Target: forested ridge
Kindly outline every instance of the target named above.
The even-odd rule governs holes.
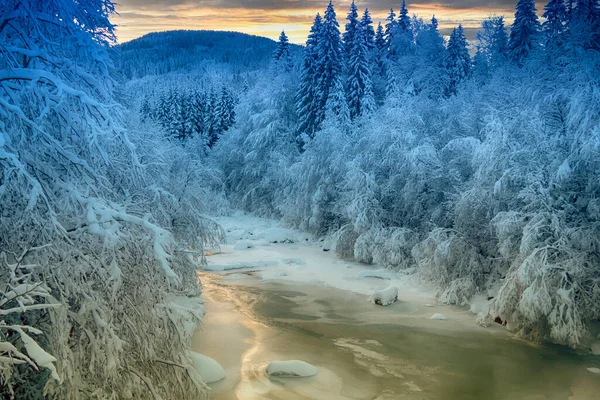
[[[539,12],[532,0],[519,0],[511,27],[499,15],[485,19],[474,42],[469,42],[459,24],[447,39],[440,34],[437,20],[413,17],[404,1],[375,27],[370,12],[353,1],[343,22],[331,1],[322,14],[317,14],[303,50],[291,44],[283,31],[278,42],[234,33],[180,31],[152,34],[117,47],[112,21],[116,6],[111,0],[3,0],[0,23],[0,396],[11,398],[208,398],[207,388],[193,366],[190,341],[205,312],[197,297],[201,292],[195,272],[207,248],[217,248],[224,232],[210,218],[237,209],[280,220],[317,238],[329,237],[340,257],[389,268],[436,285],[441,303],[470,306],[482,326],[499,316],[524,337],[583,348],[597,335],[600,310],[600,7],[596,0],[568,1],[552,0]],[[492,308],[483,312],[475,306],[482,299]],[[230,51],[241,44],[246,52]]]

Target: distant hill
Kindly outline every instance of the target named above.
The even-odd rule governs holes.
[[[256,69],[267,65],[276,46],[276,42],[267,38],[236,32],[196,30],[177,30],[151,33],[118,46],[119,52],[117,59],[119,70],[128,78],[139,78],[149,75],[160,75],[175,71],[195,70],[206,64],[229,64],[234,71],[246,71]],[[293,52],[300,52],[301,46],[291,45]]]

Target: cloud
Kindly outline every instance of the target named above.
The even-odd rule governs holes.
[[[120,42],[130,40],[150,32],[177,29],[198,29],[231,30],[269,37],[276,40],[283,28],[294,43],[304,43],[316,12],[323,12],[328,0],[130,0],[120,0],[117,11],[121,14],[113,19],[118,26],[117,34]],[[450,1],[430,0],[419,0],[408,4],[409,12],[427,20],[435,14],[440,24],[440,29],[444,32],[461,23],[467,28],[474,29],[478,27],[481,21],[491,14],[505,15],[508,24],[512,19],[515,0],[454,0]],[[398,11],[401,0],[356,0],[358,8],[369,7],[375,23],[384,21],[390,7]],[[339,21],[342,27],[351,0],[334,0]],[[475,35],[468,31],[469,36]]]

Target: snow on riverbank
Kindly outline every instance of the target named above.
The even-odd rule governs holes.
[[[422,282],[417,281],[414,277],[401,275],[392,270],[343,260],[330,251],[326,241],[316,241],[305,233],[281,227],[276,221],[250,216],[240,212],[232,216],[218,218],[217,222],[221,224],[227,233],[227,243],[222,244],[219,253],[208,256],[208,265],[202,269],[226,275],[228,284],[249,284],[248,275],[239,274],[243,271],[251,271],[252,276],[263,282],[272,281],[287,283],[315,284],[351,292],[363,296],[366,300],[377,291],[387,287],[396,287],[399,294],[397,304],[409,304],[414,307],[409,314],[413,317],[429,320],[433,312],[442,312],[452,320],[460,319],[474,327],[476,319],[465,310],[438,304],[435,299],[435,289]]]

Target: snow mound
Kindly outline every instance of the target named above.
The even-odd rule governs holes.
[[[241,240],[246,238],[246,230],[242,229],[237,229],[239,230],[235,230],[228,232],[227,233],[227,238],[234,241],[237,240]]]
[[[274,361],[270,363],[267,367],[266,371],[269,376],[284,377],[308,377],[316,375],[318,371],[315,367],[308,363],[302,361],[296,360],[291,360],[287,361]]]
[[[202,378],[205,383],[213,383],[221,380],[225,378],[226,374],[222,366],[215,360],[209,357],[203,355],[199,353],[191,351],[190,356],[194,368]]]
[[[397,301],[398,297],[398,290],[396,286],[390,286],[383,288],[377,288],[373,294],[369,298],[369,302],[380,305],[385,306],[389,305]]]
[[[241,251],[250,249],[254,247],[254,246],[255,245],[248,241],[239,241],[233,248],[233,250]]]
[[[596,368],[592,367],[593,368],[587,368],[588,371],[595,374],[600,374],[600,368]]]
[[[391,279],[391,273],[385,269],[379,269],[375,270],[364,270],[359,272],[356,276],[357,279],[373,278],[384,279]]]
[[[447,320],[447,318],[446,316],[442,314],[436,313],[429,319],[438,320]]]

